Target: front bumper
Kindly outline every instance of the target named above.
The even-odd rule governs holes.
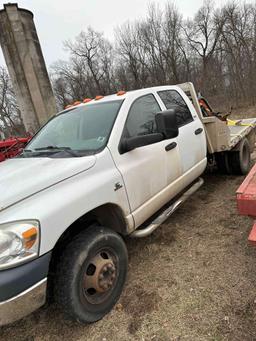
[[[46,299],[46,294],[47,278],[49,270],[49,266],[51,257],[51,252],[50,252],[42,256],[25,264],[13,268],[0,271],[0,326],[13,322],[29,314],[44,304]]]
[[[46,299],[47,279],[45,278],[31,287],[16,296],[9,299],[0,303],[0,326],[2,326],[14,322],[31,313],[40,307],[45,303]]]

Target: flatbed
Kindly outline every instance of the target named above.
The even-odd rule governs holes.
[[[231,149],[237,145],[241,140],[242,139],[247,136],[255,129],[256,123],[256,118],[250,118],[248,119],[243,119],[232,121],[233,122],[237,124],[235,125],[229,125],[228,123],[228,128],[230,132],[230,143],[229,145],[230,149]]]
[[[192,83],[189,82],[178,85],[186,94],[191,101],[198,115],[204,126],[206,135],[208,158],[209,164],[213,164],[217,166],[221,172],[229,174],[247,174],[250,167],[250,155],[253,151],[255,146],[255,138],[256,118],[243,119],[237,120],[230,120],[227,118],[220,117],[214,114],[212,110],[209,110],[209,116],[204,114],[194,87]]]

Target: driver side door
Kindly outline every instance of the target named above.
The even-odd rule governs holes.
[[[126,189],[136,228],[140,225],[165,204],[169,199],[166,189],[170,183],[177,179],[180,175],[180,162],[176,138],[165,140],[152,144],[143,146],[122,154],[118,155],[115,161],[117,167],[122,175]],[[121,139],[156,133],[155,114],[161,111],[159,104],[153,94],[149,93],[136,99],[131,105],[128,114]],[[176,144],[176,148],[167,151],[166,147],[172,143]]]

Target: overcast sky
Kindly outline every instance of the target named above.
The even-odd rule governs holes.
[[[114,33],[114,28],[128,20],[132,20],[146,15],[148,4],[152,1],[148,0],[78,0],[72,1],[68,0],[17,0],[19,7],[25,8],[31,10],[34,14],[34,18],[46,62],[48,66],[55,61],[59,59],[67,59],[67,54],[63,49],[63,41],[68,39],[73,38],[77,35],[89,25],[95,29],[104,33],[106,37],[113,39]],[[176,0],[175,3],[185,18],[193,16],[198,9],[203,4],[203,0]],[[214,0],[217,7],[227,1],[224,0]],[[154,0],[159,4],[164,6],[167,0]],[[4,59],[0,50],[0,65],[4,65]],[[8,0],[4,1],[0,0],[0,9],[3,8],[3,4],[8,2]]]

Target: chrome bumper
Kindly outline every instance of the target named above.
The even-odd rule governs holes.
[[[47,277],[31,287],[24,291],[18,295],[0,303],[0,326],[2,326],[14,322],[31,313],[40,307],[45,303],[46,299]]]

